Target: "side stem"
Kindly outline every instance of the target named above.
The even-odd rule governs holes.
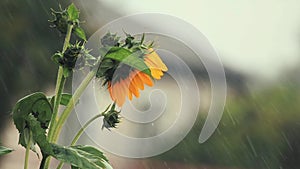
[[[70,101],[67,105],[65,109],[62,113],[58,120],[56,127],[55,127],[52,141],[55,142],[56,142],[58,138],[61,131],[63,125],[67,119],[74,108],[75,105],[84,91],[96,74],[97,70],[98,69],[95,69],[88,73],[88,74],[84,80],[82,82],[75,92]]]

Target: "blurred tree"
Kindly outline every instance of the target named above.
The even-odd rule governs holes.
[[[205,119],[204,115],[200,114],[195,126],[184,140],[174,148],[160,156],[158,158],[165,160],[177,161],[181,161],[185,163],[195,163],[216,165],[242,168],[271,169],[275,168],[288,169],[295,169],[300,168],[300,136],[299,129],[300,109],[299,105],[300,99],[300,91],[298,86],[293,86],[287,84],[263,90],[236,98],[228,98],[225,110],[221,121],[216,132],[208,141],[202,144],[198,144],[198,137]]]

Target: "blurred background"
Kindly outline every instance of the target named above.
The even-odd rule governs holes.
[[[225,68],[228,86],[228,94],[223,116],[217,130],[209,140],[202,145],[197,142],[200,131],[204,123],[207,113],[207,106],[202,108],[195,125],[185,139],[172,149],[156,157],[144,159],[126,159],[107,153],[113,166],[118,169],[128,168],[181,169],[190,168],[205,169],[300,169],[300,89],[299,85],[300,45],[299,41],[300,33],[300,2],[296,0],[286,1],[281,0],[249,1],[244,0],[238,1],[195,0],[175,1],[166,0],[162,1],[115,0],[73,1],[80,9],[82,18],[87,22],[83,26],[89,36],[102,26],[109,22],[122,16],[138,13],[152,12],[169,14],[183,19],[197,27],[209,40],[220,56]],[[17,145],[18,134],[12,122],[10,113],[13,106],[18,99],[32,92],[43,91],[50,95],[54,90],[57,67],[50,59],[53,53],[61,49],[64,37],[60,36],[56,30],[50,28],[47,20],[51,18],[50,8],[57,9],[59,3],[65,6],[72,1],[60,1],[0,0],[0,17],[1,23],[0,40],[0,141],[2,145],[13,148],[17,151],[0,158],[0,169],[22,168],[23,162],[24,149]],[[198,80],[209,93],[209,80],[204,68],[200,67],[195,71],[202,77]],[[32,168],[39,165],[36,155],[31,154]],[[70,82],[66,85],[70,88]]]

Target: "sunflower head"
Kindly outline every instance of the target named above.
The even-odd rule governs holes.
[[[64,34],[68,33],[67,32],[68,25],[73,25],[74,27],[78,27],[80,22],[79,19],[79,11],[74,4],[72,4],[66,9],[62,9],[62,8],[60,5],[58,11],[56,11],[53,9],[51,9],[51,12],[53,16],[53,19],[49,21],[51,24],[50,26],[58,29],[60,33]]]
[[[120,107],[123,105],[127,97],[130,100],[132,100],[133,96],[138,97],[140,96],[139,90],[143,90],[145,85],[149,86],[153,86],[153,80],[159,80],[164,74],[168,69],[159,56],[152,47],[153,43],[148,44],[144,44],[144,34],[140,40],[136,40],[134,37],[129,34],[126,34],[126,39],[122,41],[115,42],[109,44],[117,46],[110,46],[110,48],[105,47],[107,53],[103,56],[102,61],[99,66],[96,77],[104,79],[103,85],[107,86],[109,92],[112,100]],[[102,38],[108,39],[106,38],[112,35],[109,33]],[[118,37],[113,39],[119,39]]]
[[[120,121],[120,115],[119,117],[120,111],[117,111],[115,110],[116,106],[115,108],[115,103],[114,103],[109,110],[106,111],[102,114],[104,118],[103,117],[103,121],[102,130],[104,127],[110,130],[110,128],[116,128],[117,123],[121,122]]]
[[[52,18],[54,19],[49,21],[51,24],[52,22],[51,27],[56,28],[58,29],[60,33],[65,34],[66,34],[68,25],[68,13],[66,9],[62,9],[60,5],[60,10],[58,11],[54,11],[56,10],[51,9],[51,12],[54,18]]]
[[[64,76],[67,77],[68,77],[71,72],[72,72],[74,68],[76,69],[80,69],[84,67],[85,65],[92,66],[96,59],[93,56],[89,54],[90,51],[86,49],[85,50],[84,44],[78,42],[74,44],[70,44],[65,51],[66,52],[58,52],[53,55],[52,58],[53,61],[64,68]]]

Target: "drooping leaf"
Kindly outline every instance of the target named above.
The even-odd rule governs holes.
[[[41,150],[43,154],[47,154],[48,155],[53,153],[51,145],[47,140],[46,134],[46,130],[45,129],[41,127],[41,123],[38,121],[36,117],[35,117],[31,114],[29,114],[25,119],[27,123],[29,128],[31,129],[32,135],[33,140],[37,143]]]
[[[85,168],[94,169],[112,169],[112,168],[108,163],[108,161],[101,151],[100,151],[94,147],[90,146],[76,145],[78,146],[63,147],[55,144],[51,144],[52,146],[53,152],[52,156],[57,159],[63,162],[71,164],[73,169],[87,169]]]
[[[13,151],[14,150],[3,146],[0,146],[0,156],[3,155],[7,154]]]
[[[52,107],[47,98],[43,93],[37,92],[39,93],[34,93],[23,98],[17,102],[13,110],[13,119],[16,126],[20,134],[19,137],[19,142],[22,146],[26,147],[27,144],[29,139],[32,139],[32,145],[30,145],[31,149],[31,150],[35,151],[34,146],[34,145],[37,141],[35,135],[41,135],[41,131],[45,136],[46,129],[47,129],[52,116]],[[35,129],[31,126],[34,120],[36,121],[35,125]],[[32,132],[32,138],[29,138],[30,132]]]
[[[109,51],[105,56],[105,58],[109,58],[115,60],[116,60],[122,63],[130,66],[145,73],[150,76],[151,76],[151,72],[147,65],[144,63],[143,59],[142,59],[135,54],[128,50],[124,48],[120,47],[114,47],[109,50]]]
[[[80,27],[76,27],[74,30],[74,32],[77,36],[85,41],[87,40],[86,37],[84,30]]]
[[[73,4],[75,3],[73,3],[69,5],[67,9],[68,17],[68,18],[70,21],[74,21],[78,19],[79,19],[79,11],[75,5]]]

